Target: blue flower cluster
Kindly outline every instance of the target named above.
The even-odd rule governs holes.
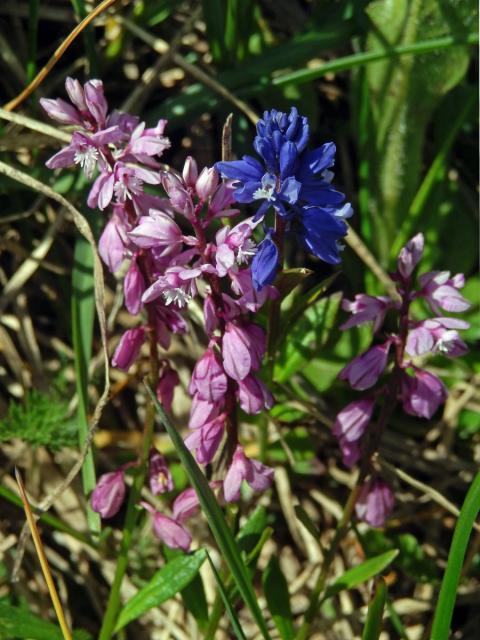
[[[311,253],[326,262],[336,264],[340,262],[341,239],[346,235],[347,229],[344,219],[352,214],[351,205],[345,202],[345,195],[332,187],[333,173],[329,170],[333,166],[336,149],[334,143],[330,142],[310,151],[306,149],[309,137],[309,126],[307,118],[299,115],[296,108],[292,107],[289,115],[273,109],[265,114],[257,125],[257,135],[254,141],[254,147],[262,162],[246,154],[241,160],[217,163],[216,167],[224,177],[235,180],[236,189],[234,195],[237,202],[244,203],[261,202],[255,216],[256,221],[262,220],[270,207],[287,222],[287,229],[295,233],[300,243]],[[252,263],[253,282],[257,290],[273,282],[279,267],[279,255],[272,228],[265,228],[266,236],[259,246]]]

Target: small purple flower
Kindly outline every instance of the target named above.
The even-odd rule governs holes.
[[[141,299],[146,287],[145,280],[141,271],[138,266],[136,258],[134,258],[131,262],[124,280],[124,293],[125,305],[128,311],[133,315],[137,315],[143,308],[143,304]]]
[[[175,387],[179,385],[180,381],[177,372],[167,365],[162,371],[157,385],[156,392],[157,397],[164,408],[167,412],[171,411]]]
[[[174,220],[168,215],[162,212],[151,210],[149,216],[140,217],[137,225],[133,230],[129,232],[129,237],[139,248],[148,249],[159,247],[163,248],[161,256],[171,254],[182,243],[182,234],[180,229]]]
[[[388,354],[392,343],[390,339],[383,344],[374,346],[353,360],[347,366],[343,368],[338,377],[342,380],[348,380],[352,388],[358,390],[364,390],[370,388],[375,384],[387,365]]]
[[[223,486],[224,490],[224,497],[227,502],[234,502],[240,500],[240,494],[241,484],[245,480],[254,491],[264,491],[270,486],[273,480],[274,470],[266,466],[255,460],[246,457],[241,446],[238,444],[232,460],[231,465],[226,475]]]
[[[463,288],[465,281],[463,274],[458,274],[451,278],[449,271],[435,271],[423,274],[419,277],[419,281],[421,288],[419,295],[425,298],[434,312],[440,314],[440,309],[456,313],[465,311],[471,306],[469,301],[460,294],[459,289]]]
[[[441,380],[434,375],[424,370],[414,368],[415,373],[413,377],[405,373],[402,378],[401,393],[401,398],[405,412],[412,415],[429,419],[435,414],[440,405],[444,403],[448,395],[447,391]]]
[[[173,480],[165,459],[156,449],[151,449],[149,457],[148,478],[150,489],[153,495],[157,495],[172,491],[174,487]]]
[[[274,403],[273,396],[263,382],[253,374],[249,374],[242,380],[238,384],[238,398],[241,409],[249,414],[257,414],[266,409],[271,409]]]
[[[186,186],[193,190],[195,186],[198,176],[198,168],[197,164],[195,160],[192,156],[188,156],[185,161],[182,173],[182,176]]]
[[[372,397],[366,397],[366,398],[352,402],[343,409],[337,416],[333,429],[333,434],[339,441],[340,446],[342,450],[344,464],[348,467],[352,467],[360,459],[360,443],[370,422],[376,400]]]
[[[114,214],[106,225],[99,240],[98,248],[100,256],[111,272],[114,273],[119,269],[123,261],[128,243],[128,238],[126,234],[122,208],[117,206],[114,210]]]
[[[112,366],[117,367],[125,371],[129,369],[138,356],[139,354],[145,338],[145,330],[142,326],[127,330],[122,336],[112,358]]]
[[[187,530],[177,521],[157,511],[148,503],[142,501],[140,504],[152,515],[154,531],[157,537],[165,543],[169,547],[173,549],[181,549],[185,551],[189,550],[191,543],[191,536]]]
[[[457,329],[466,329],[470,326],[469,323],[455,318],[433,318],[418,323],[409,331],[406,344],[406,350],[409,355],[414,356],[419,356],[430,352],[443,354],[452,357],[458,357],[464,355],[468,352],[468,348],[459,335]]]
[[[204,426],[206,424],[218,416],[223,407],[223,401],[211,402],[200,399],[196,393],[192,399],[189,422],[189,428],[194,430]]]
[[[222,352],[224,368],[226,372],[230,377],[239,382],[245,378],[251,370],[259,370],[265,350],[265,334],[263,330],[255,324],[247,323],[241,325],[228,321],[222,341]]]
[[[383,296],[372,296],[365,294],[356,294],[353,302],[345,299],[342,302],[342,308],[352,314],[352,317],[339,326],[341,330],[345,330],[363,324],[367,322],[374,321],[374,333],[382,326],[387,310],[394,305],[390,298]]]
[[[185,444],[189,450],[195,450],[197,461],[201,464],[209,464],[212,460],[219,446],[222,439],[225,427],[226,414],[222,413],[205,424],[198,428],[193,429],[189,436],[185,440]]]
[[[192,374],[189,391],[192,395],[196,394],[199,399],[213,403],[221,399],[225,394],[227,390],[227,377],[223,368],[221,365],[212,345],[207,350],[200,360],[196,364]]]
[[[102,518],[110,518],[117,514],[125,498],[126,490],[124,474],[124,469],[119,470],[101,475],[91,496],[91,505],[93,510],[101,515]]]
[[[193,488],[188,488],[178,495],[173,504],[172,509],[172,514],[174,519],[181,523],[193,516],[199,511],[200,506],[197,494]],[[211,489],[214,491],[222,485],[222,481],[213,481],[209,483]]]
[[[383,527],[387,519],[393,510],[395,499],[392,490],[381,478],[376,477],[367,481],[361,488],[355,506],[355,511],[358,518],[374,527]]]
[[[424,237],[422,233],[419,233],[406,243],[399,253],[397,264],[399,273],[405,280],[409,279],[418,263],[422,257],[424,248]]]

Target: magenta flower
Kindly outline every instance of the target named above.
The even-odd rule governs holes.
[[[113,274],[119,269],[125,256],[126,247],[128,246],[128,240],[121,215],[120,211],[120,207],[116,207],[115,212],[112,217],[106,225],[99,240],[98,249],[100,255],[103,261],[108,267]]]
[[[172,509],[172,514],[174,519],[181,523],[193,516],[199,511],[200,506],[197,494],[193,488],[188,488],[178,495],[173,504]],[[213,481],[209,483],[211,489],[215,490],[222,485],[222,481]]]
[[[370,388],[375,384],[387,365],[388,354],[391,346],[391,340],[387,340],[384,344],[374,346],[356,358],[345,367],[343,368],[338,377],[342,380],[348,380],[352,388],[359,390],[364,390]]]
[[[422,233],[419,233],[406,243],[406,245],[400,251],[397,263],[399,274],[405,279],[410,278],[415,268],[422,257],[424,248],[424,237]]]
[[[402,378],[401,393],[401,398],[405,412],[412,415],[429,419],[435,414],[440,405],[444,403],[448,395],[447,391],[441,380],[434,375],[424,370],[414,367],[415,374],[412,377],[405,373]]]
[[[141,299],[146,287],[145,280],[141,271],[138,266],[136,258],[131,260],[130,265],[124,280],[124,293],[125,305],[128,311],[133,315],[137,315],[143,308],[143,304]]]
[[[156,390],[156,394],[159,401],[167,412],[171,411],[175,388],[181,383],[177,372],[168,366],[163,369],[158,382]]]
[[[185,444],[190,451],[195,450],[197,461],[201,464],[209,464],[212,460],[219,446],[223,436],[225,426],[226,414],[222,413],[200,427],[192,430],[190,434],[185,440]]]
[[[449,271],[435,271],[422,274],[419,278],[419,282],[421,287],[420,296],[425,298],[434,312],[440,314],[440,309],[455,313],[465,311],[471,306],[469,301],[460,294],[459,289],[463,288],[465,281],[463,274],[458,274],[451,278]]]
[[[418,323],[409,331],[406,344],[406,350],[409,355],[414,356],[419,356],[430,352],[443,354],[452,357],[456,357],[464,355],[468,350],[468,348],[459,335],[457,329],[466,329],[470,326],[468,322],[455,318],[433,318]]]
[[[393,493],[388,485],[380,478],[376,477],[367,481],[361,488],[355,506],[355,511],[358,518],[374,527],[383,527],[387,518],[393,510],[395,499]]]
[[[242,410],[249,414],[257,414],[266,409],[271,409],[274,403],[273,396],[263,382],[253,374],[248,374],[243,380],[238,383],[238,399]]]
[[[128,235],[138,247],[145,249],[157,248],[162,248],[161,256],[165,256],[175,252],[182,242],[182,234],[180,229],[174,220],[168,215],[160,211],[151,210],[149,216],[144,216],[139,219],[138,224]]]
[[[259,327],[251,323],[247,323],[240,325],[229,321],[226,326],[225,333],[222,342],[222,348],[223,362],[226,373],[232,378],[237,381],[241,381],[253,370],[259,369],[265,350],[265,335],[263,330]]]
[[[214,418],[218,416],[223,407],[223,403],[221,400],[216,402],[210,402],[206,400],[202,400],[198,398],[197,393],[192,397],[192,402],[190,410],[189,427],[191,429],[197,429],[203,426]]]
[[[119,470],[101,475],[91,496],[91,505],[93,510],[101,515],[102,518],[110,518],[117,514],[124,500],[126,492],[126,488],[124,474],[124,469]]]
[[[139,354],[145,338],[145,330],[142,326],[127,330],[127,331],[123,334],[112,358],[112,366],[117,367],[125,371],[129,369],[138,356]]]
[[[148,503],[142,501],[140,504],[152,515],[154,531],[157,537],[165,543],[169,547],[173,549],[181,549],[185,551],[189,550],[192,541],[190,533],[177,521],[157,511]]]
[[[361,454],[360,443],[370,422],[376,400],[372,397],[367,397],[360,400],[356,400],[345,407],[337,416],[333,429],[333,434],[339,441],[340,446],[342,450],[344,464],[348,467],[352,467],[359,459]]]
[[[342,331],[363,324],[367,322],[374,321],[374,333],[383,325],[386,312],[394,305],[390,298],[383,296],[376,297],[365,294],[357,294],[354,301],[349,301],[345,299],[342,302],[342,308],[352,314],[352,317],[345,322],[339,327]]]
[[[270,486],[273,480],[274,470],[255,460],[246,457],[241,445],[237,445],[232,461],[231,465],[226,475],[223,486],[224,490],[224,497],[227,502],[234,502],[240,500],[240,491],[242,482],[245,480],[254,491],[264,491]]]
[[[149,457],[148,478],[150,489],[154,496],[167,492],[172,491],[174,487],[173,480],[165,459],[163,455],[155,449],[151,449]]]
[[[198,399],[214,403],[223,397],[227,390],[227,377],[221,364],[220,363],[212,345],[207,350],[195,366],[189,387],[189,393],[193,395],[197,394]]]

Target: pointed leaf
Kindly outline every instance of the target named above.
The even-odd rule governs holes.
[[[272,556],[267,566],[263,575],[263,585],[268,607],[277,628],[283,640],[290,640],[294,638],[294,631],[293,620],[290,602],[290,596],[286,579],[281,569],[276,556]]]

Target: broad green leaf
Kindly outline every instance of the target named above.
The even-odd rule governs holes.
[[[0,639],[5,640],[11,640],[14,638],[29,640],[63,640],[63,635],[61,630],[58,626],[39,617],[29,612],[24,609],[0,602]],[[91,640],[91,636],[85,631],[81,630],[72,632],[74,640]]]
[[[287,581],[281,569],[276,556],[272,556],[263,574],[263,588],[269,611],[283,640],[290,640],[294,638],[294,630],[292,613],[290,603],[290,598]]]
[[[267,626],[257,601],[257,597],[253,589],[249,574],[241,555],[238,546],[226,521],[223,513],[207,481],[190,452],[186,447],[180,435],[169,419],[151,388],[146,384],[147,389],[161,421],[170,437],[174,445],[180,460],[184,466],[191,483],[197,494],[201,507],[220,550],[227,564],[236,583],[242,598],[250,610],[261,634],[266,640],[270,640]]]
[[[445,571],[435,611],[430,640],[448,640],[450,633],[450,627],[462,568],[471,532],[476,519],[480,510],[480,473],[478,473],[469,489],[456,524]]]
[[[205,550],[201,549],[190,555],[184,555],[173,559],[158,571],[154,575],[148,583],[135,594],[125,605],[120,612],[115,629],[115,633],[154,607],[158,606],[173,596],[187,586],[197,574],[206,557]]]
[[[393,549],[373,558],[368,559],[361,564],[346,571],[343,575],[336,579],[334,583],[327,588],[324,599],[331,597],[337,594],[341,591],[353,588],[363,583],[381,573],[385,568],[389,566],[399,553],[397,549]]]
[[[367,617],[362,636],[362,640],[378,640],[382,629],[382,623],[387,595],[387,586],[384,580],[380,578],[376,583],[373,597],[369,603]]]
[[[373,195],[370,204],[374,218],[381,212],[384,230],[374,235],[377,254],[384,266],[388,265],[391,245],[406,214],[419,184],[425,131],[432,113],[440,98],[459,82],[465,74],[469,63],[470,53],[467,47],[456,46],[437,50],[434,55],[420,55],[405,57],[398,61],[391,59],[369,65],[367,71],[375,139],[369,143],[374,155],[370,175],[370,191]],[[419,41],[426,41],[449,36],[459,40],[471,33],[477,4],[470,0],[459,3],[455,0],[397,0],[393,3],[376,0],[366,9],[373,26],[367,41],[367,50],[372,53],[399,46],[410,46]]]
[[[279,355],[275,364],[275,379],[281,383],[285,382],[305,364],[317,355],[328,339],[331,331],[335,325],[335,321],[340,305],[342,294],[338,292],[319,300],[305,311],[301,317],[293,326],[283,340]]]
[[[222,599],[233,629],[238,640],[247,640],[242,629],[237,616],[233,607],[226,589],[218,572],[207,551],[208,559],[217,584],[218,589]]]

